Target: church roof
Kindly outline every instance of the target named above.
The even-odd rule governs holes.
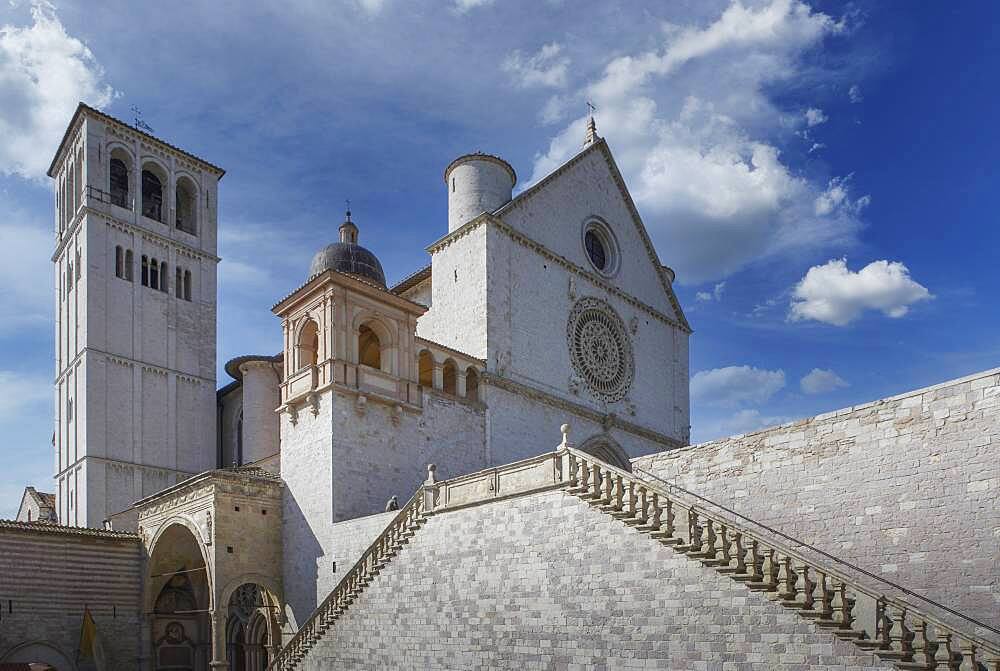
[[[390,290],[393,294],[399,294],[403,293],[431,276],[432,266],[428,265],[404,278],[394,285]]]
[[[126,540],[138,540],[138,536],[134,533],[90,528],[65,526],[52,522],[22,522],[11,520],[0,519],[0,530],[8,530],[84,536]]]
[[[367,279],[383,288],[386,287],[385,277],[381,264],[376,256],[370,251],[364,247],[355,243],[345,242],[336,242],[326,246],[314,255],[310,268],[309,277],[314,277],[328,270],[333,270]]]

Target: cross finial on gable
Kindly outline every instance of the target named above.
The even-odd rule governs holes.
[[[596,110],[596,108],[589,100],[586,104],[588,108],[588,117],[586,134],[583,146],[586,147],[594,143],[598,138],[596,130],[596,123],[593,114]]]

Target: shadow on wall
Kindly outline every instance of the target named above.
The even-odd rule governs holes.
[[[320,562],[325,555],[321,544],[313,532],[301,507],[287,487],[283,489],[283,528],[282,532],[285,596],[285,616],[292,631],[297,630],[301,623],[306,621],[318,605],[317,593]]]

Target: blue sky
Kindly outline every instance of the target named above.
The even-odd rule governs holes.
[[[78,99],[126,119],[137,104],[157,135],[228,169],[221,186],[220,363],[237,354],[278,351],[281,334],[268,306],[304,279],[311,253],[334,238],[348,197],[364,242],[380,256],[391,283],[427,263],[424,247],[446,231],[446,196],[440,174],[451,158],[474,149],[498,153],[515,165],[523,189],[573,153],[582,139],[586,100],[596,103],[599,133],[608,139],[663,261],[677,270],[679,296],[695,331],[691,341],[693,439],[704,440],[873,399],[999,365],[996,207],[1000,6],[987,2],[833,2],[693,0],[666,3],[472,0],[353,0],[314,2],[290,0],[270,8],[234,2],[179,3],[169,12],[136,3],[8,2],[0,10],[0,205],[7,214],[0,222],[0,423],[5,474],[0,482],[0,516],[12,515],[24,483],[51,488],[51,188],[43,174]]]

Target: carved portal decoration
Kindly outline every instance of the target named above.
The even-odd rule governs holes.
[[[607,302],[588,296],[576,302],[570,314],[567,326],[567,336],[571,361],[574,369],[595,397],[608,402],[620,401],[628,392],[634,379],[635,367],[631,340],[624,322]]]
[[[240,586],[232,595],[230,601],[230,613],[238,618],[244,623],[248,622],[250,618],[256,610],[263,605],[263,600],[259,587],[255,584],[247,583]]]

